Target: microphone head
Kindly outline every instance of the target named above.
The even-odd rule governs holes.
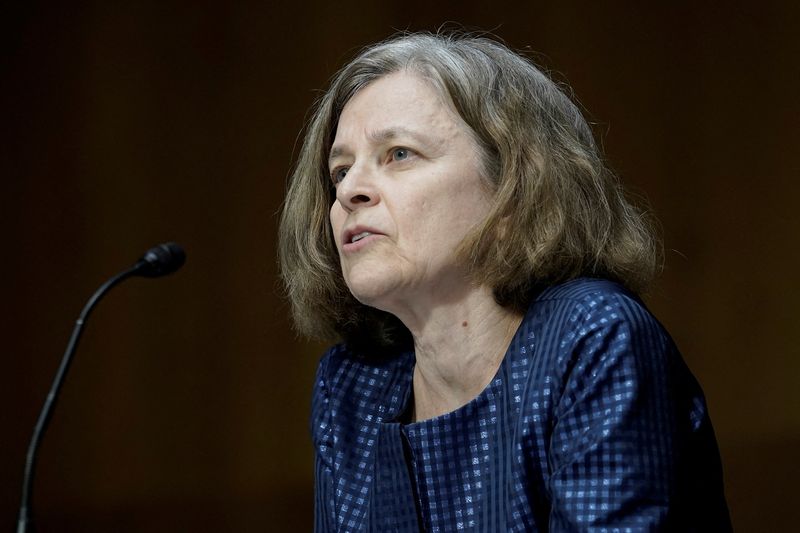
[[[147,251],[144,255],[138,262],[136,266],[136,274],[141,276],[154,278],[170,274],[181,268],[185,261],[185,252],[181,246],[173,242],[168,242],[156,246]]]

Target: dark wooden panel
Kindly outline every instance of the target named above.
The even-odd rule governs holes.
[[[190,258],[184,271],[169,280],[133,280],[110,295],[93,317],[42,451],[36,501],[43,531],[263,530],[311,527],[312,452],[307,437],[308,396],[320,347],[294,338],[276,279],[275,218],[306,111],[336,68],[362,45],[401,29],[435,29],[447,20],[494,31],[515,47],[529,50],[560,79],[569,82],[594,121],[612,164],[631,188],[647,197],[663,223],[667,252],[665,273],[648,300],[678,341],[707,392],[722,449],[734,522],[743,531],[763,530],[763,515],[770,513],[770,530],[788,530],[786,506],[797,500],[795,450],[800,429],[798,390],[800,330],[793,304],[798,298],[798,116],[798,9],[794,3],[744,3],[719,9],[683,2],[656,9],[637,2],[611,8],[586,2],[442,2],[435,5],[415,1],[378,3],[182,3],[86,4],[82,7],[29,3],[3,17],[2,93],[3,103],[2,194],[5,364],[0,380],[0,479],[0,522],[13,522],[28,434],[81,304],[97,285],[159,240],[174,239],[185,244]]]

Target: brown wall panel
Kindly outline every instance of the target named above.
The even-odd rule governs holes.
[[[33,423],[83,301],[105,279],[157,241],[173,239],[185,245],[189,258],[185,269],[170,279],[129,281],[109,295],[92,317],[41,452],[35,499],[40,531],[303,530],[312,527],[312,454],[306,425],[311,381],[322,347],[300,340],[292,333],[276,276],[276,215],[306,112],[336,68],[362,45],[403,29],[435,29],[447,21],[494,31],[515,48],[528,50],[560,80],[568,81],[591,117],[611,163],[631,189],[646,197],[661,220],[667,248],[665,272],[647,300],[675,337],[706,392],[721,445],[733,522],[740,531],[788,531],[791,504],[798,502],[796,450],[800,447],[798,282],[798,191],[800,12],[795,3],[743,3],[716,8],[683,1],[656,9],[635,3],[610,7],[588,2],[442,2],[435,5],[416,1],[375,3],[85,3],[79,7],[36,2],[14,8],[3,20],[2,95],[5,140],[0,150],[3,251],[5,371],[0,374],[0,524],[15,522],[25,449]]]

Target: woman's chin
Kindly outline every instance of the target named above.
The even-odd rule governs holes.
[[[383,310],[386,310],[382,304],[386,299],[385,295],[386,291],[373,285],[364,286],[358,285],[350,285],[350,291],[357,301],[365,305]]]
[[[347,282],[348,287],[352,295],[362,304],[382,310],[392,312],[387,308],[392,294],[396,293],[397,283],[383,276],[378,276],[373,273],[369,274],[356,276],[350,276]]]

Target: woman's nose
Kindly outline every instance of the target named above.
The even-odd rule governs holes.
[[[339,184],[336,189],[336,196],[341,205],[347,209],[351,210],[376,204],[379,200],[380,196],[374,182],[373,175],[365,169],[354,165],[348,171],[346,175]]]

